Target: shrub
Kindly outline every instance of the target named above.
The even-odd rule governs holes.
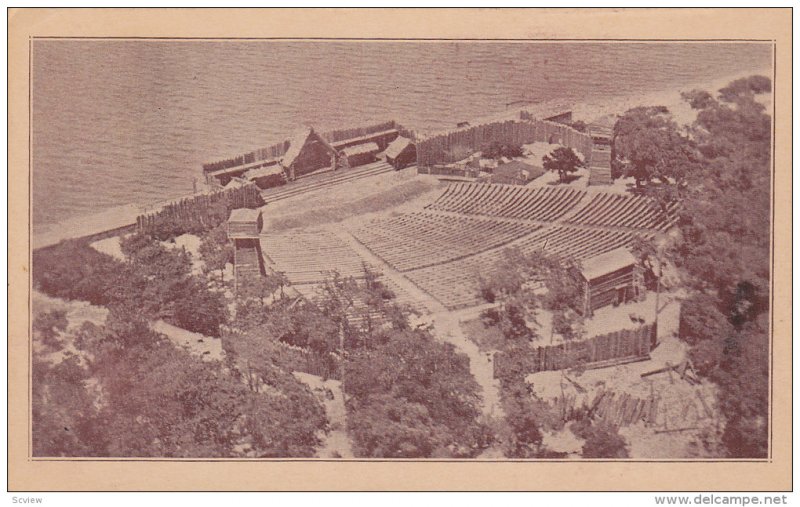
[[[481,147],[482,157],[490,159],[498,159],[502,157],[512,158],[523,156],[523,150],[521,145],[519,145],[497,141],[493,141]]]

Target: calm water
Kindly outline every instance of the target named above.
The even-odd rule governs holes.
[[[145,204],[191,192],[193,178],[202,179],[201,164],[278,142],[302,124],[309,123],[323,130],[395,119],[414,129],[443,128],[464,120],[504,110],[509,102],[581,99],[651,91],[770,66],[771,50],[767,44],[543,44],[469,43],[212,41],[208,42],[114,41],[35,41],[33,48],[33,228],[38,231],[64,219],[127,203]]]

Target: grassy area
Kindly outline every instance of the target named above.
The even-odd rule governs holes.
[[[465,335],[478,346],[481,352],[487,352],[499,350],[503,349],[504,338],[500,330],[496,327],[486,327],[479,318],[461,323],[462,329]]]
[[[338,222],[362,214],[377,212],[403,204],[435,188],[437,184],[427,180],[414,179],[399,184],[393,187],[363,198],[340,204],[320,207],[297,213],[274,218],[268,225],[268,231],[278,232],[296,228],[315,226],[327,223]]]

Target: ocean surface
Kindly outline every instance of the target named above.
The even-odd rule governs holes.
[[[678,44],[408,42],[202,41],[112,41],[38,40],[33,43],[32,102],[33,218],[34,232],[50,229],[58,222],[128,203],[148,204],[192,192],[193,180],[202,181],[201,163],[233,156],[281,141],[302,124],[310,124],[321,130],[351,127],[394,119],[415,130],[450,128],[458,122],[521,107],[516,102],[574,101],[651,92],[771,66],[770,44],[682,43]]]

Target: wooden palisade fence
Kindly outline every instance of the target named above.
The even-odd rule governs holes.
[[[655,324],[648,324],[635,329],[623,330],[597,336],[583,340],[566,341],[556,345],[550,345],[526,349],[517,348],[509,352],[497,352],[494,356],[494,378],[504,378],[520,374],[524,375],[544,371],[552,371],[580,367],[595,367],[648,357],[649,353],[655,344],[656,330]]]
[[[203,164],[203,172],[211,172],[236,167],[247,164],[279,158],[285,154],[289,147],[290,142],[288,139],[279,143],[231,158],[214,162]],[[320,133],[321,137],[331,144],[367,136],[391,130],[396,130],[407,137],[414,136],[412,132],[408,131],[395,121],[391,120],[383,123],[367,126]]]
[[[417,141],[417,162],[419,167],[456,162],[455,157],[461,156],[465,148],[476,152],[483,146],[493,141],[518,145],[540,142],[557,143],[571,148],[584,155],[584,160],[588,161],[591,155],[592,141],[589,135],[578,131],[567,125],[526,117],[523,113],[522,120],[510,120],[484,124],[436,135]]]
[[[137,216],[137,231],[152,235],[160,239],[167,239],[185,233],[199,233],[213,228],[226,220],[230,211],[237,208],[256,208],[264,204],[257,186],[251,183],[236,188],[220,190],[212,193],[193,196],[182,199],[166,205],[158,211]]]

